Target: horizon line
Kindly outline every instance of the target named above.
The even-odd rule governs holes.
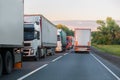
[[[96,20],[50,20],[53,21],[98,21]],[[112,20],[119,21],[120,21],[120,20],[116,20],[114,19]],[[105,21],[104,19],[103,21]]]

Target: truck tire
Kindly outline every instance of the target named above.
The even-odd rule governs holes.
[[[51,51],[50,56],[53,56],[53,53]]]
[[[46,56],[46,52],[43,56],[43,58],[46,58],[47,54]]]
[[[52,54],[55,55],[55,48],[52,49]]]
[[[53,54],[53,48],[51,48],[51,52],[49,54],[51,57]]]
[[[40,57],[38,50],[36,52],[35,61],[39,61],[39,55]]]
[[[0,77],[2,75],[2,71],[3,67],[2,57],[0,53]]]
[[[47,49],[44,49],[43,51],[44,53],[43,58],[46,58],[47,54]]]
[[[13,68],[13,60],[12,55],[10,51],[8,51],[5,53],[4,60],[4,64],[5,62],[3,69],[4,67],[3,71],[4,69],[4,73],[8,74],[12,72]]]
[[[41,51],[39,47],[38,50],[39,60],[41,57]]]

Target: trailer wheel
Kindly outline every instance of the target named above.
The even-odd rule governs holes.
[[[39,47],[38,50],[39,60],[41,57],[41,51]]]
[[[53,55],[53,50],[48,54],[51,56]]]
[[[2,75],[2,71],[3,67],[2,57],[0,53],[0,77]]]
[[[8,51],[5,53],[4,60],[4,64],[5,62],[4,67],[4,73],[8,74],[12,72],[13,66],[13,61],[12,56],[10,51]]]
[[[55,55],[55,48],[52,49],[52,54]]]

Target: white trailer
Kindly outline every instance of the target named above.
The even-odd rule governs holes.
[[[76,52],[81,51],[85,51],[89,52],[90,51],[91,41],[91,29],[82,29],[78,28],[76,29],[75,30],[74,36],[75,38],[74,51]]]
[[[0,0],[0,74],[1,76],[3,72],[8,73],[10,73],[14,67],[19,68],[17,67],[21,68],[22,63],[21,59],[21,55],[20,51],[22,46],[23,46],[23,25],[24,19],[23,21],[24,13],[24,4],[23,0]]]
[[[26,15],[24,16],[24,20],[25,24],[36,24],[36,26],[33,26],[33,28],[38,27],[40,27],[35,30],[39,32],[38,33],[39,38],[38,39],[34,38],[29,40],[28,38],[28,40],[24,40],[24,53],[26,53],[22,56],[26,58],[27,57],[33,57],[37,60],[39,60],[40,57],[44,57],[48,54],[50,53],[51,55],[55,54],[55,49],[57,45],[57,29],[54,24],[53,24],[49,21],[43,16],[39,14],[36,14],[32,15]],[[35,31],[33,32],[33,36],[35,35]],[[25,45],[27,44],[33,44],[31,45]],[[28,27],[30,27],[29,25]]]

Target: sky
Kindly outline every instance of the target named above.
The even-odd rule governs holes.
[[[24,12],[25,14],[29,14],[38,13],[43,15],[49,19],[53,21],[60,20],[94,20],[103,19],[101,20],[107,19],[105,18],[109,16],[117,20],[120,20],[120,0],[24,0],[24,10],[25,10]]]
[[[120,20],[120,0],[24,0],[24,14],[41,14],[47,18],[49,20],[55,24],[62,24],[67,26],[68,28],[73,29],[77,27],[86,28],[90,28],[94,31],[97,30],[98,25],[96,24],[96,20],[104,20],[108,17],[112,17],[115,20]],[[90,21],[91,20],[93,21]]]

